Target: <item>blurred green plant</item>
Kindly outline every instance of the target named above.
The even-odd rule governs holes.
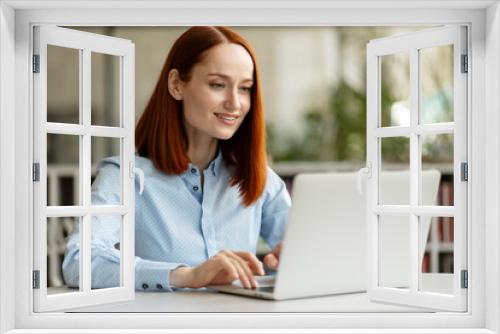
[[[327,107],[323,110],[319,108],[314,108],[305,113],[303,117],[303,135],[278,136],[276,128],[271,124],[267,124],[267,139],[269,152],[275,162],[286,161],[340,161],[361,162],[366,159],[366,93],[364,88],[356,89],[342,79],[332,90],[329,98]],[[430,138],[422,144],[423,160],[436,162],[453,161],[453,137],[444,136],[438,140]],[[392,137],[381,141],[382,161],[392,163],[409,163],[409,137]],[[382,76],[381,89],[381,119],[390,120],[391,107],[397,100],[394,87],[390,86],[391,81],[382,79],[390,76]],[[447,94],[440,93],[430,99],[428,103],[440,104],[437,108],[446,118],[452,112],[452,106],[451,97]],[[284,136],[286,144],[279,146],[277,140],[283,140]]]
[[[356,89],[342,79],[332,90],[326,110],[322,110],[318,108],[312,109],[304,114],[304,136],[290,136],[285,139],[288,144],[284,150],[279,150],[277,143],[278,138],[275,127],[270,124],[267,125],[268,141],[268,147],[274,161],[345,161],[360,162],[365,160],[366,156],[366,93],[364,88]],[[384,145],[383,150],[390,152],[395,161],[405,160],[408,152],[408,143],[402,138],[397,138],[387,145]],[[383,111],[388,113],[391,105],[396,101],[390,89],[381,89],[382,97]],[[388,85],[384,80],[381,85]]]
[[[267,124],[267,141],[269,153],[274,161],[338,161],[363,162],[366,158],[366,86],[352,86],[342,77],[335,85],[329,88],[328,101],[324,107],[311,108],[303,114],[302,132],[287,134],[279,133],[279,127],[271,123]],[[423,123],[448,122],[453,121],[453,47],[445,47],[423,54],[425,80],[421,97],[422,119]],[[409,61],[405,58],[397,57],[388,61],[381,61],[381,118],[382,126],[395,125],[391,113],[395,103],[408,98],[396,83],[401,80],[409,82]],[[446,162],[453,161],[453,135],[448,135],[422,137],[422,160],[428,162]],[[410,139],[406,137],[391,137],[381,141],[382,161],[391,163],[409,163]],[[385,30],[348,30],[339,30],[340,44],[358,48],[363,54],[367,42],[371,39],[388,35]],[[394,75],[394,68],[399,69],[398,75]],[[366,67],[364,62],[358,66]],[[366,82],[365,77],[359,82]]]

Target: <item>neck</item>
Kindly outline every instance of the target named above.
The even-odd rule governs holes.
[[[208,138],[201,138],[197,136],[189,136],[189,144],[188,148],[187,155],[192,164],[196,166],[201,172],[206,169],[210,162],[214,159],[217,152],[217,148],[218,140],[214,138],[206,139]]]

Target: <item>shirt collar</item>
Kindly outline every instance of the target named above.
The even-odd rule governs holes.
[[[216,176],[219,174],[223,158],[222,159],[222,154],[220,149],[218,149],[216,157],[210,162],[206,169],[207,170],[211,171],[214,176]],[[197,171],[198,170],[196,166],[195,166],[190,162],[188,165],[188,169],[181,175],[191,174],[191,171],[194,167]]]
[[[214,160],[212,160],[212,161],[207,168],[207,169],[211,170],[214,176],[216,176],[219,174],[221,166],[222,160],[222,154],[220,149],[218,149],[217,154]]]

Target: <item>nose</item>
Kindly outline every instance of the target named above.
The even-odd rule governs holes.
[[[231,111],[238,110],[241,108],[241,104],[240,99],[237,88],[228,91],[225,102],[225,108]]]

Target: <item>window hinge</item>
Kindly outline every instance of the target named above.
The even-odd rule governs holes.
[[[36,182],[40,181],[40,164],[38,163],[33,163],[32,174],[32,178],[34,182]]]
[[[468,287],[468,271],[466,270],[462,270],[461,273],[461,288],[463,289],[467,289]]]
[[[462,55],[461,58],[461,72],[464,73],[468,73],[468,55]]]
[[[462,162],[461,165],[461,181],[468,181],[468,163],[466,162]]]
[[[33,55],[33,65],[32,63],[33,69],[32,67],[33,73],[39,73],[40,71],[40,55],[35,55],[37,54]]]
[[[39,289],[40,287],[40,271],[38,270],[34,270],[32,274],[32,285],[33,289]]]

